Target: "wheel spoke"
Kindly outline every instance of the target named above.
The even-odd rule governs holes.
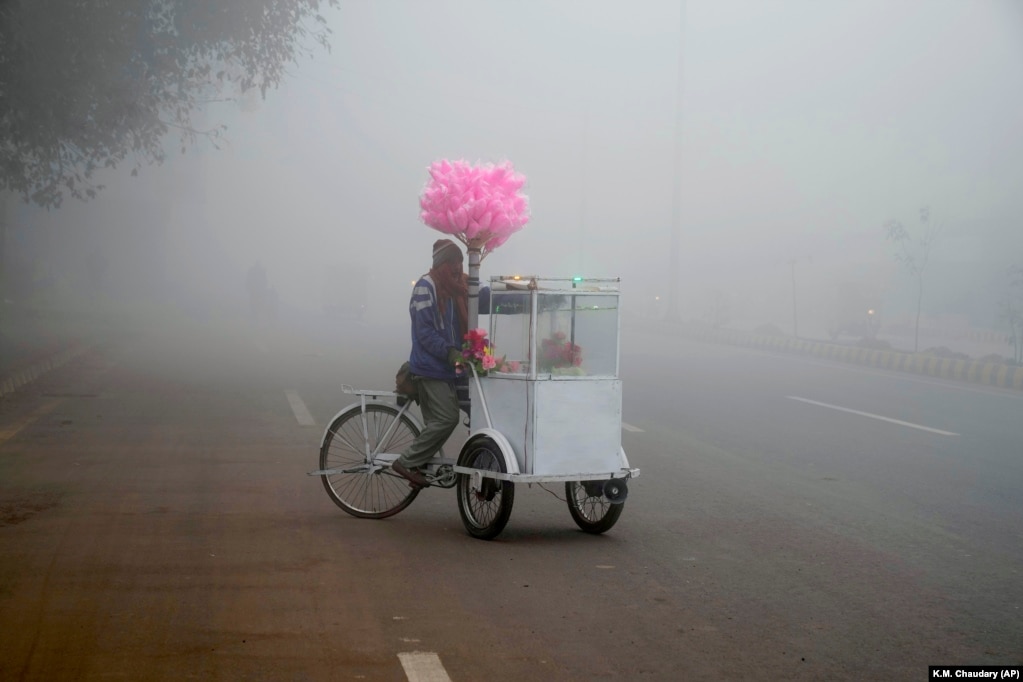
[[[359,453],[359,449],[357,445],[350,440],[346,434],[339,430],[337,431],[331,432],[334,439],[341,440],[337,444],[338,448],[345,447],[353,453]]]

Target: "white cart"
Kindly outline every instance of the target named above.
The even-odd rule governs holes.
[[[516,483],[563,483],[571,517],[586,533],[604,533],[616,523],[622,512],[629,479],[639,476],[639,469],[630,466],[621,444],[622,383],[618,376],[620,327],[618,279],[511,277],[491,277],[489,336],[496,356],[504,359],[504,370],[470,378],[470,434],[455,461],[439,453],[424,471],[433,486],[456,487],[460,515],[469,534],[480,539],[496,538],[510,519]],[[344,387],[345,392],[360,396],[360,401],[339,412],[325,431],[320,450],[320,469],[309,474],[321,476],[328,494],[344,511],[365,518],[386,518],[406,508],[419,492],[390,470],[390,465],[422,427],[399,396],[389,391],[362,391]]]

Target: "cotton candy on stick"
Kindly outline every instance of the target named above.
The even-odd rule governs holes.
[[[529,219],[528,198],[520,192],[525,183],[525,177],[516,171],[508,160],[497,164],[471,164],[464,160],[449,161],[445,159],[434,162],[428,169],[430,177],[420,197],[420,218],[426,225],[446,234],[453,235],[467,246],[469,257],[469,328],[475,328],[478,320],[479,263],[488,254],[506,242],[510,235],[522,228]]]
[[[525,182],[525,176],[515,172],[510,162],[495,164],[473,165],[463,160],[454,161],[442,160],[434,163],[429,167],[430,178],[420,198],[421,218],[427,225],[444,233],[454,235],[468,247],[480,249],[487,253],[504,243],[511,234],[522,228],[529,219],[528,200],[520,191]]]

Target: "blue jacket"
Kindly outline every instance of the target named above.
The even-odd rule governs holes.
[[[456,377],[455,369],[448,361],[449,348],[461,350],[463,341],[459,336],[459,330],[454,303],[449,303],[442,317],[438,304],[435,286],[431,276],[427,274],[420,278],[414,286],[409,306],[412,346],[409,362],[413,374],[455,383]]]

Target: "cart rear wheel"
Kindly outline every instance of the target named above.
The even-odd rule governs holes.
[[[565,485],[565,489],[569,511],[573,519],[580,528],[587,533],[600,534],[612,528],[618,520],[623,510],[624,503],[611,503],[603,494],[603,481],[568,481]]]
[[[510,517],[514,499],[514,483],[483,477],[477,474],[460,474],[458,476],[457,493],[460,516],[468,533],[477,539],[490,540],[502,532]],[[459,466],[487,471],[508,473],[502,451],[490,437],[480,436],[467,443],[459,458]]]
[[[388,466],[382,467],[366,461],[367,438],[370,452],[399,453],[419,435],[419,428],[404,414],[384,443],[380,442],[399,414],[398,408],[384,404],[366,404],[365,415],[359,409],[346,412],[335,419],[328,430],[320,454],[320,469],[341,469],[340,473],[321,475],[326,494],[342,509],[355,517],[378,519],[390,517],[405,509],[418,495],[419,489],[412,489],[405,479],[392,472]]]

